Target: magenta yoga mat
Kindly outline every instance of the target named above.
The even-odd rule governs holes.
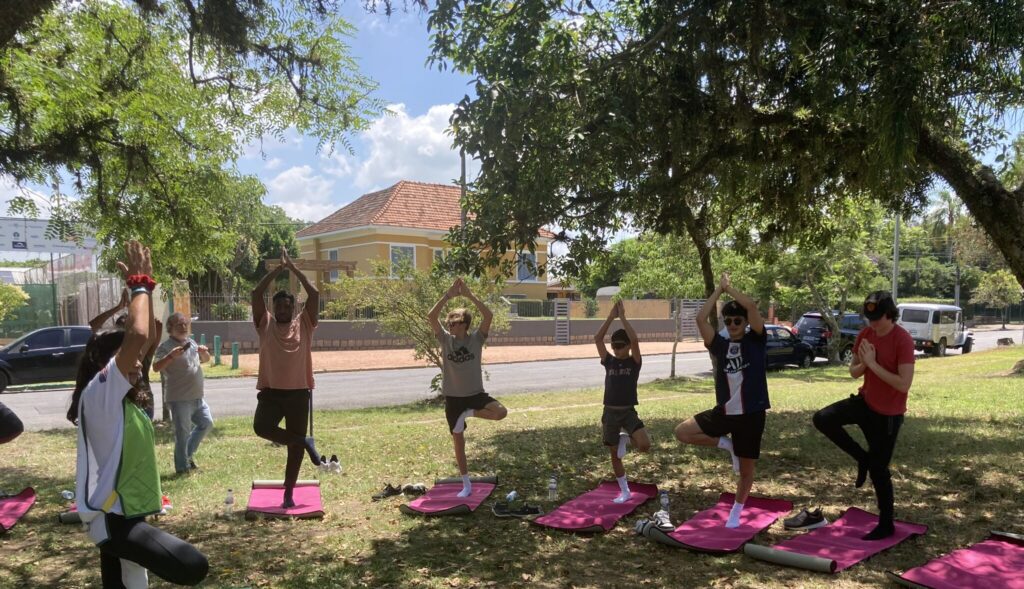
[[[762,560],[819,572],[834,573],[841,571],[894,546],[909,538],[927,533],[927,526],[899,521],[895,522],[896,534],[882,540],[866,541],[861,538],[873,529],[879,521],[877,516],[857,508],[849,508],[840,518],[831,524],[792,538],[774,546],[769,547],[748,543],[744,548],[745,554]]]
[[[8,531],[29,511],[36,500],[36,494],[33,488],[27,487],[16,495],[0,498],[0,533]]]
[[[668,545],[706,553],[721,554],[737,551],[757,534],[772,525],[776,520],[792,510],[793,506],[790,501],[749,496],[741,513],[740,524],[737,528],[726,528],[724,524],[727,520],[735,498],[733,493],[722,493],[717,503],[712,507],[698,513],[671,532],[664,532],[652,527],[645,531],[645,535],[653,540]]]
[[[294,507],[285,509],[281,506],[283,499],[284,490],[283,486],[254,486],[251,491],[246,511],[246,517],[251,520],[259,517],[276,518],[320,518],[324,515],[319,485],[297,485],[293,491]]]
[[[461,498],[456,495],[462,491],[463,486],[461,482],[446,482],[438,481],[426,494],[400,507],[403,512],[412,515],[426,515],[435,516],[467,514],[475,511],[496,487],[496,482],[485,482],[478,480],[473,481],[471,494],[467,497]]]
[[[899,575],[889,572],[890,579],[904,586],[934,589],[1024,589],[1024,536],[993,531],[990,538],[966,548],[955,551]]]
[[[532,520],[536,524],[561,530],[583,532],[607,532],[623,517],[629,514],[649,500],[657,496],[657,486],[653,484],[630,482],[629,486],[632,496],[628,501],[615,504],[612,500],[619,495],[619,487],[615,481],[604,481],[597,488],[569,501],[547,514]]]

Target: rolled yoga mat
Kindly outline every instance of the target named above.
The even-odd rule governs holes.
[[[857,508],[849,508],[839,519],[828,525],[790,539],[771,547],[748,543],[743,550],[748,556],[774,563],[824,573],[836,573],[852,566],[911,537],[925,534],[928,526],[900,521],[895,522],[895,534],[882,540],[868,541],[860,539],[878,524],[878,516]]]
[[[458,493],[462,491],[463,483],[461,476],[436,480],[435,485],[422,496],[408,503],[398,506],[403,513],[414,515],[438,516],[453,515],[463,515],[475,511],[497,486],[497,479],[494,475],[486,477],[471,477],[472,489],[470,496],[463,498],[457,497]]]
[[[889,578],[900,585],[914,588],[937,589],[1024,589],[1024,536],[1003,532],[992,532],[990,538],[963,549],[957,550],[899,575],[891,572],[887,573]]]
[[[293,498],[295,506],[287,509],[282,507],[284,492],[284,481],[278,480],[257,480],[253,482],[245,515],[246,519],[256,519],[260,517],[271,518],[322,518],[324,514],[321,498],[319,481],[313,480],[305,480],[297,481],[293,491]]]
[[[547,514],[532,520],[537,525],[574,532],[607,532],[623,517],[631,513],[644,503],[658,495],[657,485],[651,484],[628,482],[632,496],[628,501],[614,504],[613,499],[618,496],[620,491],[616,481],[603,481],[597,488],[569,501]]]
[[[29,511],[36,500],[36,494],[33,488],[27,487],[17,494],[0,498],[0,533],[5,533],[9,530]]]
[[[748,496],[740,518],[740,527],[727,529],[725,525],[734,502],[734,493],[722,493],[716,505],[698,513],[671,532],[665,532],[653,526],[647,526],[644,530],[644,535],[657,542],[675,547],[713,554],[723,554],[737,551],[757,534],[770,526],[778,519],[792,510],[792,502],[784,500]]]

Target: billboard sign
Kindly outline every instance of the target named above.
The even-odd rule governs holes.
[[[90,253],[96,249],[96,240],[90,237],[84,237],[81,244],[75,243],[72,239],[67,241],[59,239],[47,237],[46,232],[50,220],[0,217],[0,251],[19,251],[45,253]]]

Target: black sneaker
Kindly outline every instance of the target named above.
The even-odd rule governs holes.
[[[538,506],[534,506],[523,503],[510,505],[508,502],[496,502],[492,507],[492,512],[497,517],[508,518],[506,517],[527,518],[543,514],[543,512]]]
[[[397,495],[402,494],[402,489],[394,486],[389,483],[387,483],[383,490],[373,495],[372,500],[375,501],[379,501]]]
[[[813,511],[809,511],[805,508],[800,511],[796,516],[784,520],[784,528],[788,530],[810,530],[822,527],[829,523],[822,513],[821,508],[818,508]]]
[[[419,496],[425,494],[427,491],[426,486],[422,483],[414,483],[412,484],[407,484],[403,485],[401,489],[402,493],[408,496]]]

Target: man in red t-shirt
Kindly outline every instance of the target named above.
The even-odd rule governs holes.
[[[894,495],[889,467],[899,430],[903,422],[908,392],[914,376],[914,342],[908,332],[895,323],[899,312],[890,292],[876,291],[867,296],[862,310],[869,323],[858,335],[854,345],[854,357],[849,369],[853,378],[865,378],[858,394],[823,408],[814,415],[813,421],[816,428],[858,462],[858,472],[855,487],[862,487],[869,473],[876,494],[879,511],[879,525],[862,539],[879,540],[894,534]],[[859,425],[868,444],[866,451],[842,427],[851,424]]]

